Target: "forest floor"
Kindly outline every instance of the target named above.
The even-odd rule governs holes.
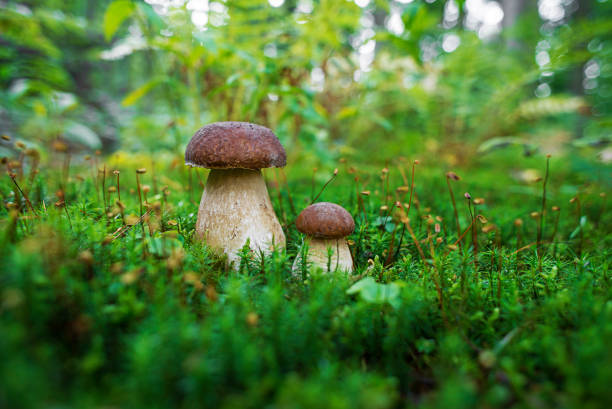
[[[60,165],[38,167],[38,156],[24,151],[18,160],[8,161],[0,183],[3,205],[0,215],[0,408],[170,408],[260,408],[527,407],[548,408],[571,407],[591,408],[612,407],[612,299],[610,271],[611,217],[606,208],[606,179],[568,166],[564,159],[538,157],[516,161],[512,154],[499,153],[476,166],[458,169],[451,173],[433,160],[392,159],[383,170],[341,160],[332,168],[265,170],[269,193],[287,237],[287,248],[262,258],[245,250],[239,271],[226,271],[222,258],[193,238],[198,205],[207,171],[186,169],[179,156],[110,155],[75,158],[59,151],[45,160]],[[293,225],[297,215],[329,183],[317,200],[339,203],[351,213],[357,226],[348,240],[356,270],[353,275],[311,269],[298,278],[290,270],[303,238]]]

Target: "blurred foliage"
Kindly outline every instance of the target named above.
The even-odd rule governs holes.
[[[119,141],[129,150],[157,151],[167,149],[179,153],[194,130],[206,123],[219,120],[243,120],[261,123],[274,129],[284,143],[293,161],[330,163],[341,155],[381,162],[397,155],[427,151],[453,165],[477,161],[479,145],[493,138],[519,138],[546,150],[571,149],[574,138],[582,138],[590,145],[605,146],[610,140],[612,76],[609,45],[612,22],[606,2],[594,3],[588,21],[570,17],[562,24],[543,24],[533,8],[525,10],[516,27],[484,40],[460,23],[449,26],[441,23],[448,2],[371,2],[363,9],[349,1],[286,1],[279,7],[271,7],[266,0],[202,1],[165,1],[59,2],[50,0],[34,2],[9,2],[0,11],[2,48],[1,67],[3,132],[43,145],[59,137],[81,147],[113,149]],[[390,17],[400,12],[402,31],[386,29]],[[450,52],[443,50],[443,41],[451,35],[458,46]],[[467,10],[462,1],[455,3],[462,19]]]

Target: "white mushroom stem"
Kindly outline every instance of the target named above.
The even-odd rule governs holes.
[[[235,169],[214,169],[210,171],[200,204],[196,226],[196,236],[206,242],[210,247],[220,250],[227,255],[229,264],[236,270],[240,264],[240,257],[237,253],[242,249],[249,239],[250,247],[258,256],[262,252],[269,255],[274,245],[278,248],[285,248],[285,236],[273,209],[261,171],[257,170]]]
[[[351,253],[345,238],[331,239],[324,239],[307,237],[304,244],[307,248],[307,265],[320,268],[325,272],[335,271],[337,270],[349,273],[353,271],[353,262]],[[302,246],[294,262],[292,270],[294,275],[300,276],[302,272],[302,256],[305,250]]]

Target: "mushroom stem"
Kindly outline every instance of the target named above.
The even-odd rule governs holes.
[[[308,246],[307,262],[313,266],[320,267],[323,271],[327,272],[339,270],[344,271],[349,273],[353,271],[353,263],[351,253],[345,238],[329,239],[307,237],[304,245]],[[292,270],[294,275],[299,276],[301,271],[301,267],[303,250],[301,248],[294,262]]]
[[[283,249],[285,245],[285,236],[274,212],[263,177],[260,170],[234,169],[213,169],[209,173],[205,188],[201,199],[196,226],[196,236],[207,243],[210,247],[220,250],[227,255],[229,264],[237,269],[240,263],[238,252],[249,241],[251,249],[257,253],[261,251],[265,254],[270,254],[272,244]]]

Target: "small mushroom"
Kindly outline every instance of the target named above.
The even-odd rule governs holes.
[[[336,204],[327,202],[319,202],[308,207],[301,212],[296,221],[296,228],[307,236],[304,243],[307,247],[306,261],[321,268],[326,272],[338,270],[349,272],[353,272],[353,265],[352,256],[345,238],[354,231],[355,225],[353,218],[344,208]],[[299,275],[301,270],[302,256],[306,249],[301,248],[293,266],[293,275]]]
[[[197,131],[187,146],[185,153],[185,161],[188,166],[201,167],[211,169],[201,198],[196,225],[196,236],[213,248],[218,249],[227,255],[229,264],[237,268],[239,264],[239,252],[248,241],[250,248],[257,253],[269,254],[273,245],[283,249],[285,245],[285,236],[274,212],[260,168],[284,167],[286,163],[286,154],[278,139],[270,129],[254,124],[242,122],[220,122],[206,125]]]

